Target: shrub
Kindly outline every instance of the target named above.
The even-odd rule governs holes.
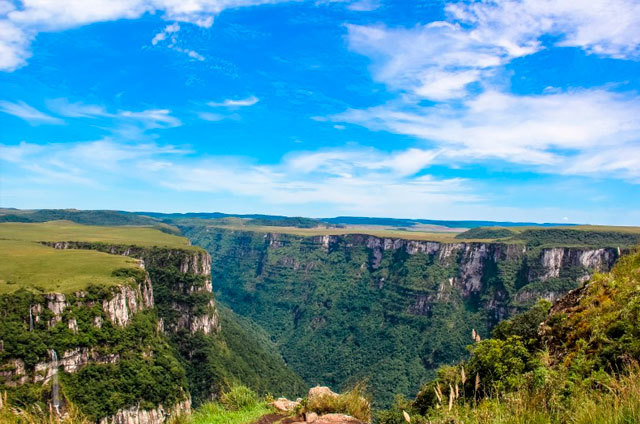
[[[371,419],[371,404],[365,393],[365,384],[359,383],[351,390],[343,394],[336,396],[328,395],[316,396],[306,401],[305,412],[315,412],[320,415],[330,413],[341,413],[349,415],[362,421],[369,422]]]
[[[229,391],[224,393],[221,397],[221,402],[227,409],[236,411],[239,410],[249,409],[254,407],[258,404],[257,394],[246,386],[233,386]]]

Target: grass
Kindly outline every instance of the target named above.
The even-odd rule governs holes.
[[[90,284],[112,285],[123,281],[123,278],[112,276],[112,272],[117,269],[137,266],[137,261],[128,257],[112,255],[100,252],[87,250],[58,250],[32,242],[9,240],[0,240],[0,255],[3,259],[0,263],[0,293],[9,293],[21,288],[37,291],[48,292],[60,292],[67,293],[79,290]]]
[[[272,226],[246,225],[246,220],[238,219],[201,220],[193,221],[199,224],[214,228],[219,228],[238,231],[248,231],[262,233],[276,233],[303,236],[314,236],[360,234],[370,235],[381,238],[393,238],[422,241],[430,241],[446,243],[491,242],[495,241],[516,244],[523,244],[523,240],[515,239],[477,238],[461,239],[455,237],[466,229],[434,231],[420,230],[424,227],[414,227],[406,229],[401,229],[372,225],[354,225],[343,228],[327,228],[323,227],[307,228]],[[527,230],[563,229],[583,231],[595,231],[640,234],[640,227],[597,226],[593,225],[542,227],[536,226],[514,227],[486,227],[492,230],[506,229],[517,235]]]
[[[222,404],[210,402],[203,405],[193,412],[192,416],[184,417],[180,417],[173,420],[171,424],[249,424],[255,422],[261,417],[272,412],[272,411],[265,402],[260,402],[251,407],[238,410],[232,410],[226,409]]]
[[[137,266],[137,261],[127,257],[114,255],[88,250],[61,250],[43,246],[39,241],[76,241],[101,242],[119,244],[133,244],[145,246],[161,246],[193,249],[186,238],[168,234],[148,227],[109,227],[87,226],[64,221],[54,221],[43,223],[0,223],[0,293],[9,293],[21,288],[44,292],[60,292],[67,293],[83,289],[89,284],[104,285],[114,285],[122,282],[123,278],[111,276],[115,269]]]
[[[189,416],[179,416],[171,420],[170,424],[248,424],[256,421],[261,417],[274,411],[268,406],[266,401],[259,400],[255,392],[244,386],[235,386],[221,396],[220,402],[209,402],[201,406]]]
[[[640,423],[640,371],[636,365],[627,375],[611,379],[607,386],[598,389],[590,388],[580,388],[568,398],[564,399],[552,390],[530,390],[524,389],[500,398],[491,398],[483,400],[476,405],[471,401],[455,404],[449,412],[447,405],[434,411],[427,417],[412,416],[412,423],[448,424],[631,424]]]
[[[14,407],[7,402],[7,392],[0,392],[0,423],[7,424],[90,424],[90,421],[80,413],[78,409],[72,403],[67,403],[64,416],[60,417],[50,411],[43,410],[39,406],[35,405],[26,409]]]
[[[134,244],[142,246],[156,246],[186,248],[191,247],[187,238],[165,233],[150,227],[118,226],[110,227],[82,225],[67,221],[51,221],[43,223],[0,223],[0,239],[31,241],[74,241],[101,242],[119,244]]]
[[[226,225],[206,224],[210,227],[239,231],[246,231],[262,233],[268,233],[289,234],[303,236],[345,235],[350,234],[363,234],[383,238],[395,238],[411,240],[430,241],[434,241],[446,243],[459,243],[462,241],[454,238],[457,233],[443,232],[428,232],[395,230],[387,229],[377,226],[352,226],[345,228],[308,228],[265,226],[231,225]],[[491,241],[489,240],[463,240],[466,241]]]
[[[314,412],[320,415],[331,413],[339,413],[346,414],[365,422],[371,422],[371,404],[365,395],[365,389],[363,384],[358,384],[351,390],[345,393],[334,396],[328,394],[314,397],[306,400],[304,407],[305,412]]]

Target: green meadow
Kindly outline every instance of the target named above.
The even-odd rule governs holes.
[[[124,278],[113,276],[113,271],[118,269],[137,266],[137,261],[131,258],[89,250],[60,250],[42,245],[40,241],[79,241],[187,248],[191,248],[187,239],[173,235],[148,227],[115,227],[87,226],[64,221],[41,223],[0,223],[0,293],[10,293],[22,288],[40,292],[73,292],[84,288],[90,284],[111,285],[121,283]]]

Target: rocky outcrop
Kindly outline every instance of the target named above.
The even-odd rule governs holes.
[[[0,378],[4,383],[6,385],[10,387],[15,387],[27,383],[28,379],[26,372],[25,365],[23,361],[19,359],[12,359],[1,365],[0,366]]]
[[[530,272],[529,281],[538,280],[543,281],[559,277],[563,269],[567,269],[573,267],[581,267],[587,270],[599,272],[604,272],[609,271],[617,259],[620,255],[618,249],[609,248],[593,249],[565,248],[551,248],[547,249],[543,249],[539,259],[540,268],[535,268]],[[585,272],[582,276],[578,277],[584,281],[590,277],[589,272]]]
[[[273,408],[280,412],[287,413],[293,412],[300,405],[300,401],[292,401],[285,398],[279,398],[269,404],[273,407]]]
[[[309,390],[307,397],[309,401],[310,400],[323,397],[329,397],[334,398],[339,396],[338,394],[332,391],[329,387],[323,386],[315,386]]]
[[[112,298],[102,301],[102,307],[113,323],[122,326],[126,326],[130,321],[133,315],[142,310],[154,307],[152,283],[147,273],[144,282],[135,288],[125,285],[118,286],[115,290]]]
[[[185,295],[197,293],[213,293],[211,274],[211,257],[205,250],[191,248],[187,249],[171,248],[144,247],[133,245],[115,245],[103,243],[66,241],[62,242],[42,242],[46,245],[58,249],[85,249],[102,251],[107,253],[133,257],[140,261],[140,266],[145,269],[161,269],[176,268],[181,274],[198,276],[202,278],[201,284],[186,284],[179,282],[172,289],[176,294],[176,298],[181,298]],[[201,331],[207,334],[218,333],[220,326],[217,309],[215,302],[211,299],[206,307],[193,309],[189,304],[174,302],[171,306],[175,311],[179,311],[179,317],[172,322],[165,322],[164,328],[172,332],[177,332],[185,329],[192,333]],[[132,302],[133,293],[123,286],[119,293],[107,303],[103,304],[112,320],[120,325],[125,325],[133,314],[140,310],[139,303]],[[149,279],[142,287],[142,298],[143,304],[153,304],[153,284]]]
[[[143,310],[153,308],[154,304],[152,284],[147,274],[144,281],[136,286],[122,285],[113,287],[111,297],[102,301],[102,308],[112,322],[121,326],[126,326],[134,314]],[[53,315],[49,322],[49,326],[54,326],[63,320],[64,312],[70,305],[69,296],[62,293],[49,293],[44,295],[45,306]],[[79,291],[73,294],[76,300],[75,306],[83,305],[90,308],[95,303],[91,301],[82,302],[86,295],[85,291]],[[31,305],[30,313],[34,323],[39,322],[43,309],[42,304]],[[72,332],[77,332],[77,323],[75,318],[71,317],[66,323]],[[101,327],[103,318],[97,315],[94,319],[95,327]]]
[[[118,411],[115,415],[103,418],[99,420],[99,424],[162,424],[166,422],[168,418],[179,415],[188,415],[191,411],[191,401],[188,399],[170,408],[166,408],[160,405],[153,409],[141,409],[139,405]]]
[[[100,353],[97,349],[81,348],[77,348],[64,352],[56,361],[53,355],[53,351],[49,351],[50,360],[45,362],[40,362],[35,365],[34,372],[32,379],[33,383],[48,383],[56,372],[56,367],[60,368],[67,373],[73,373],[90,363],[103,364],[113,363],[117,362],[121,357],[117,354],[106,354]]]

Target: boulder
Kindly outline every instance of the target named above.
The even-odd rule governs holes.
[[[301,403],[297,401],[292,401],[285,398],[279,398],[269,404],[274,407],[277,411],[288,413],[294,411]]]
[[[308,400],[310,400],[315,397],[324,397],[322,396],[338,397],[339,395],[331,390],[329,387],[323,386],[317,386],[310,389],[307,396]]]
[[[314,423],[316,422],[318,418],[318,414],[314,413],[315,412],[305,413],[305,422],[308,423]]]

